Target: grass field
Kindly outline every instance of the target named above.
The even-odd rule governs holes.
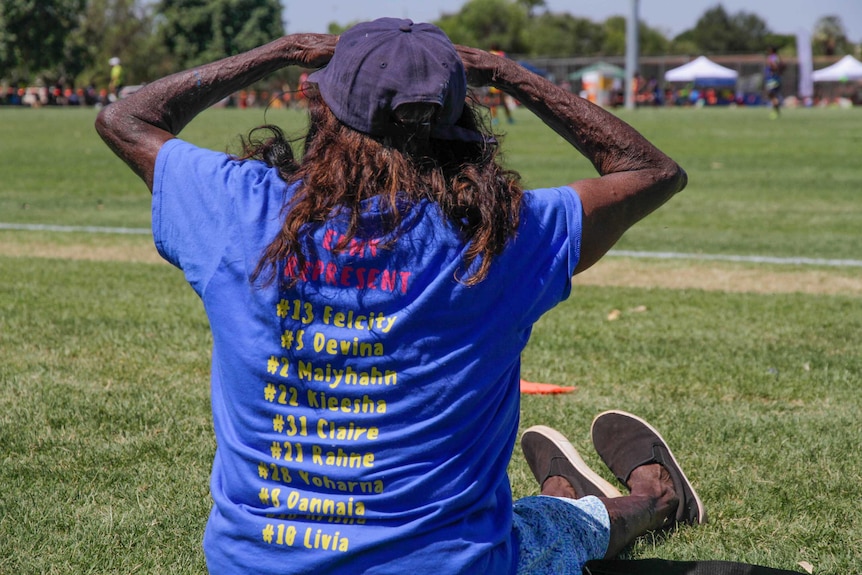
[[[646,110],[620,113],[689,171],[689,189],[630,231],[603,262],[576,279],[572,297],[538,324],[522,360],[524,379],[578,386],[572,395],[523,397],[522,427],[542,423],[563,430],[595,469],[610,479],[588,442],[591,418],[604,409],[624,409],[644,416],[663,432],[709,510],[710,524],[642,538],[627,554],[632,557],[739,560],[801,571],[805,561],[819,574],[862,574],[862,510],[858,496],[862,475],[862,393],[862,165],[859,160],[862,117],[858,110],[786,110],[781,120],[769,121],[767,109]],[[18,229],[26,225],[82,226],[139,229],[149,226],[149,196],[143,184],[101,143],[92,128],[94,110],[0,110],[0,346],[0,574],[202,573],[205,569],[199,542],[209,509],[208,472],[214,447],[208,405],[209,332],[200,304],[178,271],[159,260],[147,234]],[[593,174],[591,166],[528,114],[518,111],[514,125],[505,125],[505,159],[531,186],[556,185]],[[263,111],[211,110],[192,123],[182,136],[204,146],[235,149],[237,135],[264,121]],[[509,469],[516,497],[537,492],[518,448]],[[302,130],[300,113],[271,109],[265,119]]]

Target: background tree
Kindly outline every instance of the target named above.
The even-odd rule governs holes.
[[[157,35],[173,59],[175,69],[182,69],[236,54],[263,44],[280,37],[284,32],[280,0],[161,0],[157,9],[160,25]]]
[[[840,17],[832,15],[820,18],[815,25],[813,37],[814,42],[813,51],[817,54],[830,56],[848,53],[850,44],[847,38],[843,24]]]
[[[542,8],[547,9],[547,6],[545,0],[517,0],[517,3],[524,7],[529,18],[535,17],[537,8]]]
[[[119,56],[125,68],[127,84],[143,83],[170,73],[261,45],[284,34],[282,0],[0,0],[0,83],[36,82],[107,86],[110,56]],[[622,56],[625,52],[625,17],[616,16],[599,23],[566,12],[550,13],[545,0],[465,0],[459,12],[443,15],[437,22],[455,42],[489,48],[495,44],[514,56],[572,57],[577,56]],[[692,29],[670,40],[661,32],[641,22],[639,32],[641,55],[684,54],[761,54],[772,44],[788,56],[795,51],[795,36],[770,32],[760,17],[744,12],[729,15],[720,4],[705,11]],[[852,52],[858,48],[849,42],[839,16],[827,16],[816,22],[813,38],[815,55],[838,55]],[[274,74],[271,85],[283,80],[295,86],[299,72],[290,69]],[[341,33],[349,24],[330,23],[330,33]]]
[[[622,16],[614,16],[605,20],[602,26],[604,38],[600,51],[601,55],[616,56],[621,56],[625,54],[626,44],[626,33],[627,19]],[[668,53],[670,42],[661,32],[648,26],[644,22],[640,22],[638,28],[639,52],[642,56],[662,55]]]
[[[537,56],[560,57],[586,56],[599,54],[604,41],[605,33],[601,26],[588,19],[575,17],[567,13],[558,14],[546,12],[530,20],[528,31],[528,35],[530,39],[529,54]]]
[[[755,53],[763,52],[768,46],[767,38],[769,31],[764,21],[755,14],[740,11],[732,15],[727,13],[723,6],[719,5],[706,11],[698,20],[694,28],[678,36],[675,40],[680,42],[691,41],[701,53],[714,54]]]
[[[31,72],[47,78],[51,83],[56,79],[56,68],[62,63],[66,38],[78,25],[78,14],[83,10],[86,0],[0,0],[0,77],[10,78],[14,81],[29,80]]]
[[[64,72],[76,79],[75,85],[105,86],[109,80],[108,60],[115,56],[120,58],[124,68],[127,85],[150,81],[171,69],[165,48],[157,40],[154,34],[154,17],[152,4],[143,0],[89,0],[86,10],[79,20],[79,26],[68,36],[64,56]]]
[[[512,0],[470,0],[464,4],[459,12],[454,14],[445,14],[436,23],[455,43],[475,46],[486,49],[495,44],[507,52],[522,54],[528,52],[527,31],[528,14],[524,5]]]

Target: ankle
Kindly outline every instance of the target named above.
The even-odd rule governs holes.
[[[572,499],[576,499],[577,495],[571,483],[562,476],[550,476],[543,482],[541,492],[542,495],[557,497],[563,497]]]
[[[659,464],[649,464],[635,468],[629,477],[628,486],[632,495],[648,497],[655,502],[656,514],[660,516],[669,516],[675,512],[680,500],[676,492],[672,478],[666,468]]]
[[[639,495],[651,497],[659,497],[668,491],[673,491],[674,488],[672,480],[666,469],[662,465],[655,463],[637,466],[631,473],[627,482],[627,485],[632,495]]]

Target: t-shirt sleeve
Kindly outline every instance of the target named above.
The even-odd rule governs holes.
[[[204,149],[178,139],[172,139],[165,143],[158,154],[154,174],[152,209],[152,225],[155,244],[158,251],[165,259],[182,270],[187,280],[200,296],[220,264],[229,254],[231,242],[242,242],[238,237],[241,219],[255,219],[264,210],[271,195],[273,170],[259,161],[240,161],[225,153]]]
[[[571,280],[580,257],[583,213],[580,199],[575,190],[568,186],[525,191],[521,225],[514,246],[513,254],[519,260],[512,263],[510,269],[518,269],[521,280],[530,296],[531,307],[526,312],[526,321],[530,324],[561,301],[565,300],[571,293]]]
[[[568,279],[572,277],[579,261],[582,234],[583,212],[581,201],[576,191],[570,185],[554,188],[534,190],[527,192],[528,201],[543,233],[538,239],[552,248],[554,260],[550,273],[558,273]]]

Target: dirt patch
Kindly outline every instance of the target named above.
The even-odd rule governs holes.
[[[152,243],[134,243],[123,245],[109,245],[67,244],[40,242],[0,242],[0,255],[16,257],[51,258],[79,260],[104,261],[117,261],[147,263],[167,263],[158,253]]]
[[[606,258],[573,279],[575,285],[684,289],[696,289],[742,293],[802,293],[862,296],[862,271],[854,269],[847,271],[838,268],[792,269],[784,270],[770,265],[758,266],[713,262],[707,264],[677,261],[672,263],[624,258]]]

